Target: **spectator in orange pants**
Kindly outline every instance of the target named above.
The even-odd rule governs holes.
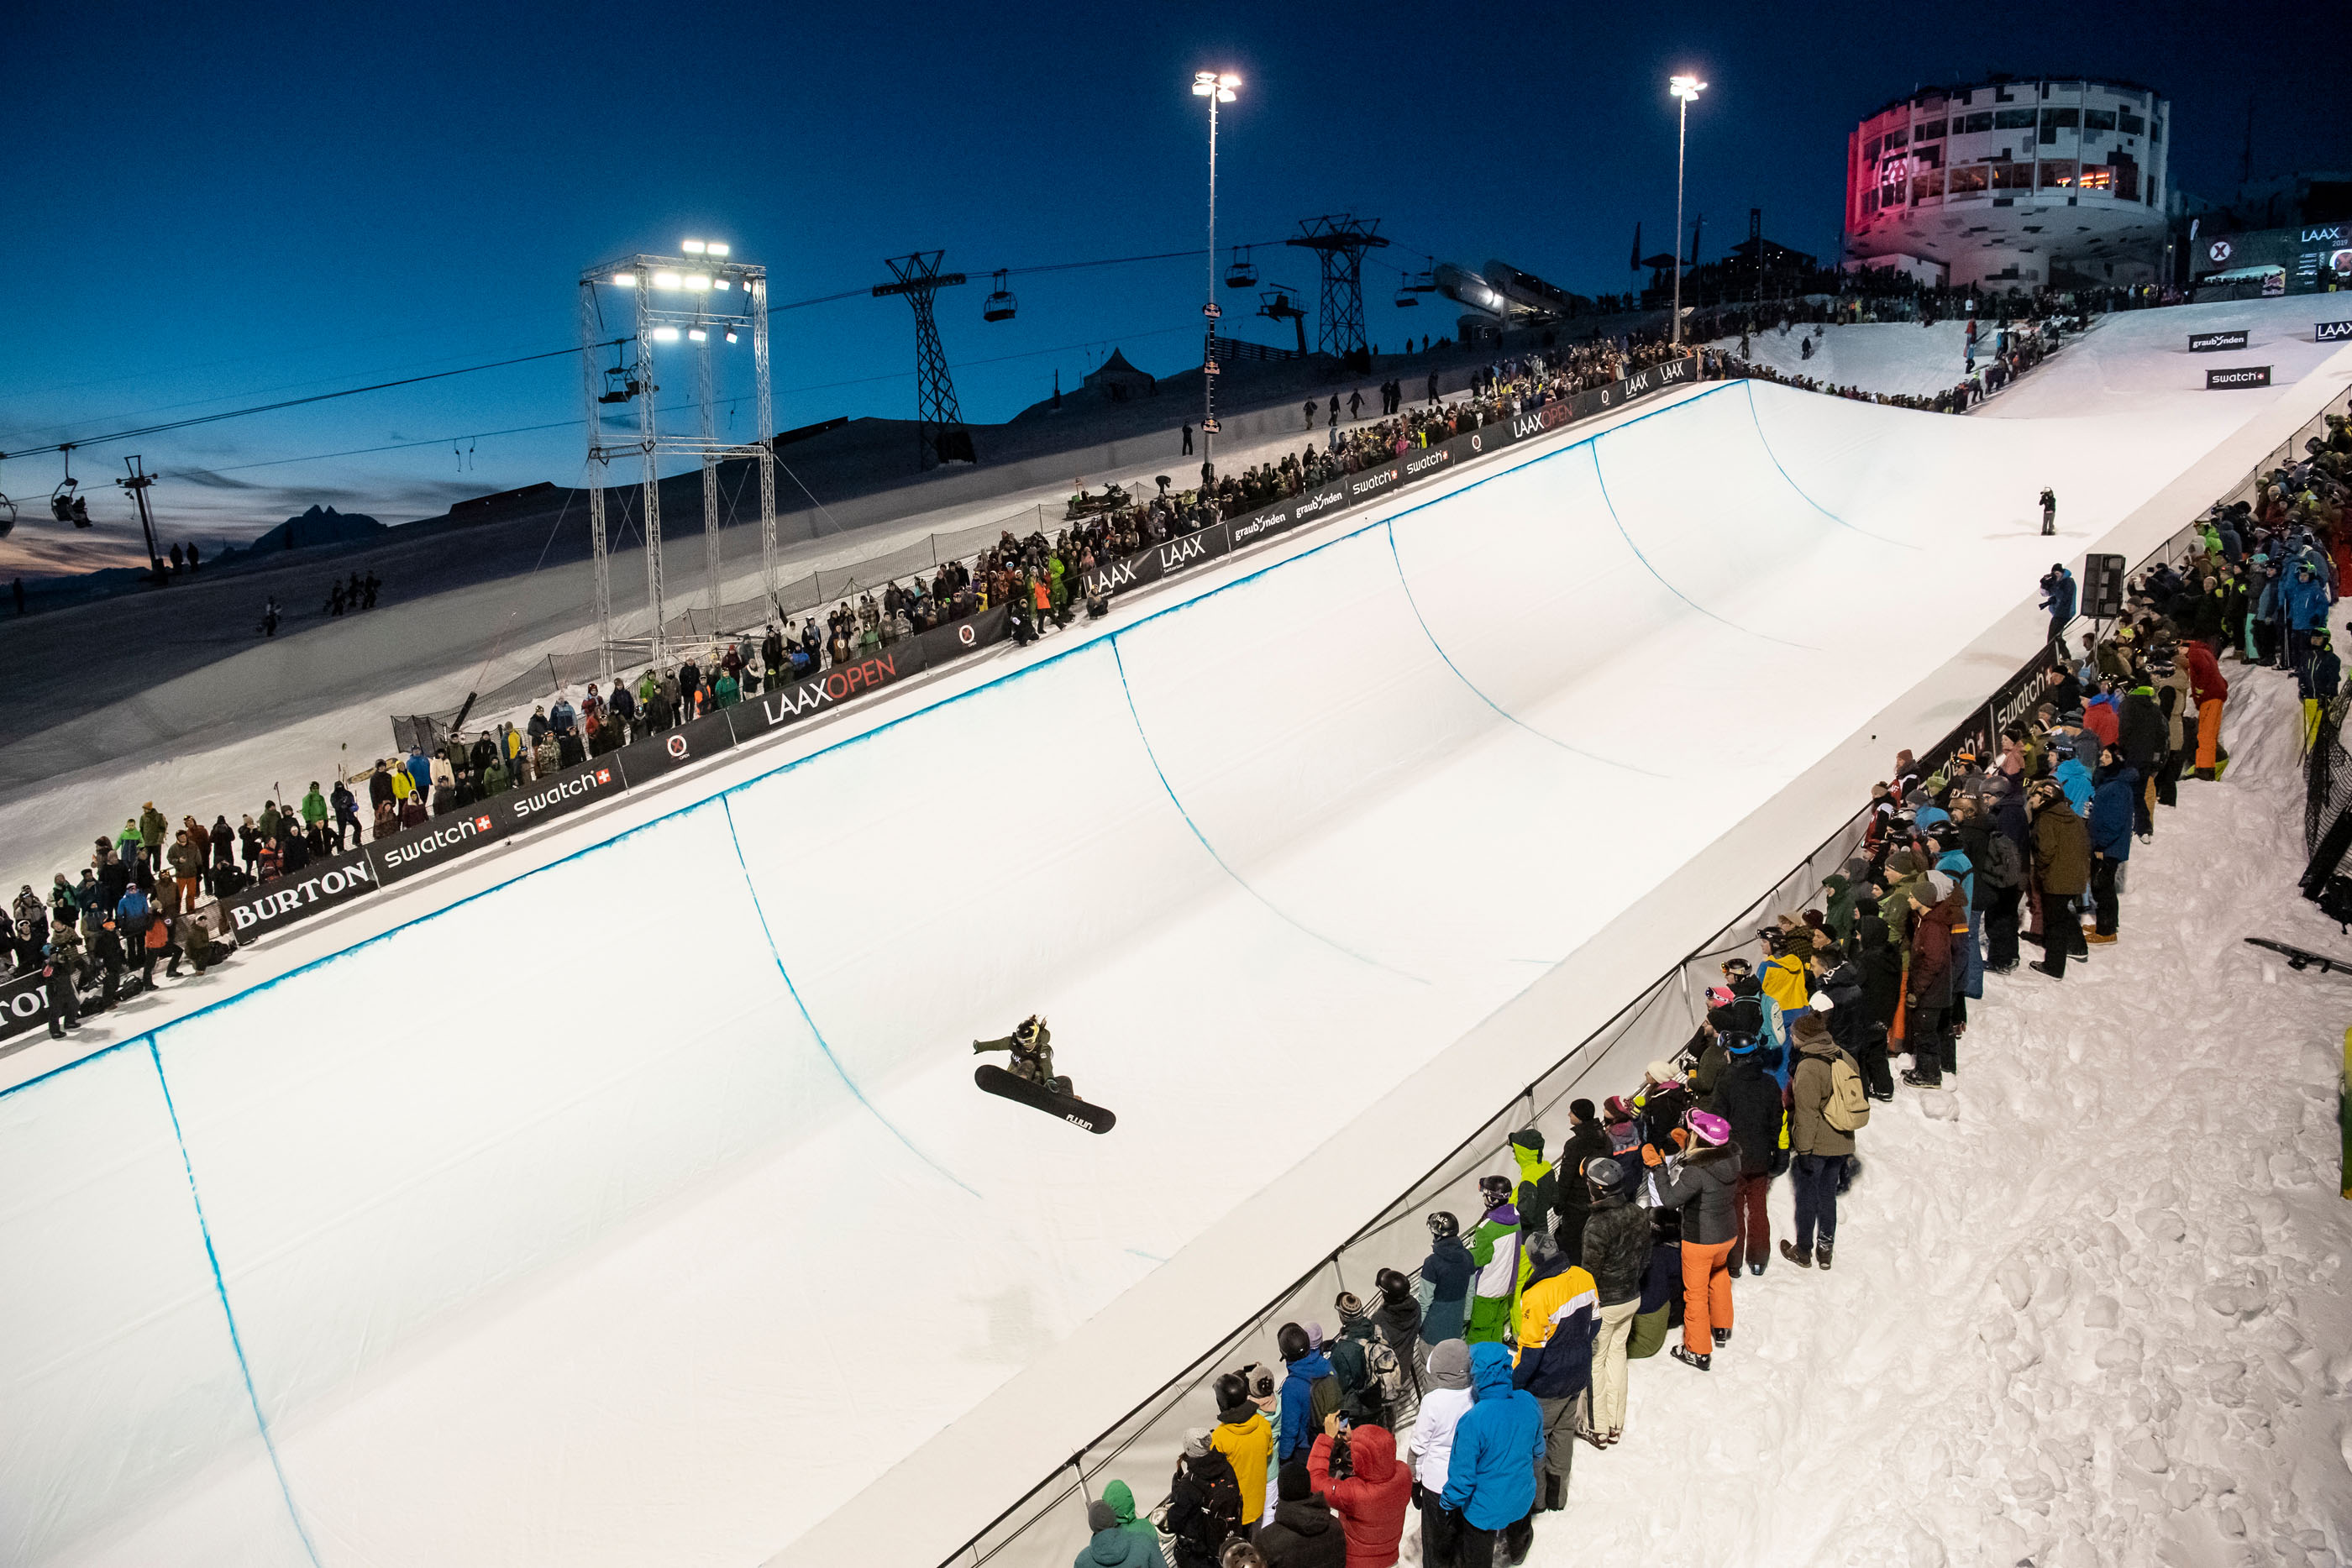
[[[1675,1358],[1702,1370],[1710,1370],[1712,1351],[1730,1339],[1733,1317],[1728,1255],[1738,1233],[1733,1205],[1738,1181],[1740,1152],[1731,1139],[1729,1123],[1709,1112],[1693,1110],[1683,1120],[1691,1135],[1691,1152],[1677,1157],[1662,1191],[1664,1205],[1682,1210],[1682,1259],[1685,1301],[1685,1343],[1670,1349]],[[1643,1153],[1646,1164],[1661,1163],[1653,1145]]]
[[[2227,760],[2227,752],[2220,745],[2221,713],[2229,690],[2228,681],[2221,675],[2213,651],[2201,640],[2190,637],[2181,644],[2181,666],[2189,682],[2191,697],[2197,705],[2198,727],[2196,777],[2205,780],[2215,779]]]

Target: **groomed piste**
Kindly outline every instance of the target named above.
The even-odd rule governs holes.
[[[1220,1228],[1231,1210],[1591,936],[1957,649],[2213,443],[2210,413],[2177,405],[2082,421],[1938,419],[1737,382],[1697,388],[1206,578],[1196,595],[1047,643],[1033,662],[958,695],[886,702],[869,730],[678,810],[501,885],[0,1097],[0,1560],[40,1564],[748,1563],[782,1549],[1187,1246],[1265,1245]],[[1050,1016],[1064,1069],[1120,1123],[1098,1140],[972,1091],[969,1043],[1036,1010]],[[2037,537],[2032,497],[2046,483],[2073,498],[2057,544]]]

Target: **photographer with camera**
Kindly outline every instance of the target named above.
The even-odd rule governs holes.
[[[1328,1416],[1307,1458],[1310,1484],[1339,1516],[1345,1538],[1345,1568],[1388,1568],[1398,1561],[1405,1515],[1412,1500],[1414,1477],[1397,1457],[1394,1436],[1380,1425],[1351,1425],[1348,1417],[1337,1412]]]

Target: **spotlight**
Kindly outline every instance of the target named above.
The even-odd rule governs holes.
[[[711,278],[706,274],[694,274],[687,276],[684,280],[685,287],[690,291],[707,291],[711,286]]]
[[[634,287],[637,281],[635,274],[624,271],[613,275],[610,281],[613,286],[623,287]]]
[[[677,340],[680,333],[677,328],[665,326],[656,328],[652,334],[656,341],[669,342]]]
[[[707,251],[709,256],[719,257],[727,257],[730,253],[730,248],[727,244],[715,242],[708,245]]]
[[[730,325],[724,329],[724,340],[730,344],[736,343],[739,340],[738,329]]]
[[[706,330],[700,328],[688,329],[687,335],[688,340],[695,342],[702,342],[707,340],[708,334]]]
[[[712,286],[716,290],[726,291],[730,287],[730,280],[724,277],[718,277],[713,280]]]
[[[707,248],[704,241],[689,238],[683,241],[683,250],[687,255],[704,255]]]
[[[682,287],[679,276],[673,272],[658,271],[652,275],[652,285],[655,288],[674,290]]]

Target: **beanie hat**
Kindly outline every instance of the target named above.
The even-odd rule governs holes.
[[[1354,1292],[1342,1291],[1335,1299],[1335,1307],[1344,1321],[1360,1317],[1364,1314],[1363,1302]]]
[[[1834,1009],[1834,1002],[1828,993],[1822,991],[1815,991],[1808,998],[1808,1007],[1816,1013],[1823,1013]]]
[[[1672,1065],[1663,1061],[1652,1061],[1644,1070],[1645,1077],[1653,1083],[1662,1085],[1675,1080],[1675,1075]]]
[[[1596,1116],[1596,1111],[1592,1102],[1588,1099],[1580,1098],[1570,1102],[1570,1111],[1572,1118],[1585,1122],[1592,1122]]]
[[[1205,1458],[1210,1450],[1210,1433],[1208,1429],[1195,1427],[1187,1431],[1181,1451],[1187,1458]]]
[[[1516,1134],[1509,1140],[1512,1145],[1526,1149],[1540,1156],[1544,1147],[1544,1138],[1539,1130],[1530,1127]]]
[[[1952,892],[1953,881],[1948,874],[1938,871],[1930,871],[1925,876],[1931,896],[1927,902],[1931,904],[1939,903]]]
[[[1087,1522],[1089,1530],[1098,1532],[1118,1528],[1118,1522],[1115,1512],[1107,1502],[1098,1500],[1090,1503],[1087,1510]]]
[[[1457,1338],[1444,1341],[1432,1347],[1429,1355],[1429,1367],[1433,1382],[1440,1387],[1462,1390],[1469,1388],[1470,1348],[1465,1341]]]
[[[1323,1328],[1318,1322],[1310,1321],[1304,1325],[1310,1352],[1321,1350],[1325,1338]]]
[[[1312,1493],[1311,1480],[1307,1466],[1295,1459],[1282,1466],[1278,1478],[1278,1496],[1280,1501],[1305,1501]]]
[[[1708,1112],[1693,1111],[1688,1117],[1689,1127],[1699,1141],[1711,1145],[1722,1145],[1730,1139],[1730,1126],[1723,1117]]]
[[[1612,1123],[1632,1120],[1633,1112],[1623,1096],[1610,1096],[1606,1102],[1607,1119]]]

